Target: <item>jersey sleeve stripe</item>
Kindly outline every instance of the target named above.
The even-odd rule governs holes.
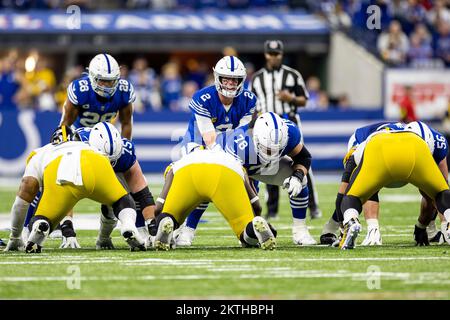
[[[135,101],[136,97],[133,85],[130,82],[130,97],[128,103],[133,103]]]
[[[195,106],[194,104],[190,103],[189,102],[189,107],[196,113],[200,115],[206,116],[210,118],[211,118],[211,116],[210,112],[206,109],[203,108],[201,109]]]
[[[69,100],[75,105],[78,105],[78,101],[76,96],[74,92],[75,88],[73,83],[68,87],[67,91]]]

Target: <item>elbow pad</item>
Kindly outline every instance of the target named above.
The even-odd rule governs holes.
[[[305,146],[304,144],[303,147],[300,152],[296,155],[291,157],[294,162],[294,166],[295,164],[299,164],[303,166],[308,170],[310,169],[312,158],[310,153]]]

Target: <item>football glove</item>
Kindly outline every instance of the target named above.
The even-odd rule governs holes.
[[[66,248],[70,248],[77,249],[82,247],[78,244],[76,237],[64,237],[63,235],[63,241],[61,245],[60,244],[60,248],[64,249]]]
[[[4,251],[24,251],[25,249],[25,245],[21,237],[16,238],[12,237],[11,236]]]
[[[289,194],[290,198],[296,197],[302,190],[307,184],[307,179],[305,175],[302,170],[296,170],[293,175],[285,179],[283,183],[283,188],[287,190]]]
[[[369,246],[382,245],[382,240],[380,231],[378,227],[374,227],[369,229],[367,234],[361,245],[364,246]]]
[[[429,246],[429,242],[427,233],[425,228],[421,228],[416,225],[415,227],[414,234],[414,238],[416,242],[416,246]]]
[[[115,249],[111,238],[98,238],[96,242],[96,250],[113,250]]]

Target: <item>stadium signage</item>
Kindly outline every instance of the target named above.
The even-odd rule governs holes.
[[[286,13],[259,13],[251,14],[242,12],[218,13],[150,13],[146,11],[140,11],[120,14],[107,12],[91,13],[81,13],[80,20],[80,28],[74,28],[69,25],[71,14],[40,12],[32,11],[24,14],[12,13],[0,15],[0,32],[67,32],[71,33],[102,32],[111,33],[134,32],[178,32],[193,33],[197,32],[216,33],[224,32],[245,33],[275,32],[292,33],[328,33],[328,26],[322,21],[313,15],[302,12]]]

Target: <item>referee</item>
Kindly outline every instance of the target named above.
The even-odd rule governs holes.
[[[266,66],[256,72],[253,77],[251,84],[251,90],[257,95],[258,99],[257,109],[258,113],[273,112],[296,123],[300,127],[300,119],[297,112],[298,107],[304,107],[309,97],[304,81],[300,73],[294,69],[282,64],[283,52],[283,43],[279,40],[267,40],[264,45],[264,49],[266,62]],[[311,219],[319,218],[322,214],[318,206],[317,192],[314,189],[312,171],[310,170],[307,176],[309,192],[309,207]],[[279,201],[279,187],[274,185],[267,185],[268,199],[267,203],[268,209],[267,218],[277,218]]]

